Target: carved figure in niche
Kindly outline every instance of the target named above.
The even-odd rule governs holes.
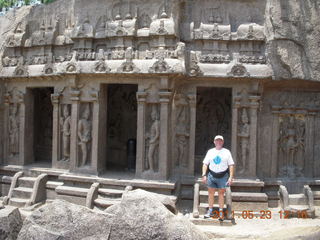
[[[62,128],[61,133],[62,131],[62,140],[63,156],[62,160],[65,161],[69,161],[70,157],[70,146],[71,128],[71,118],[69,109],[68,105],[64,105],[63,110],[63,116],[60,121],[61,126]]]
[[[176,151],[177,160],[176,165],[181,165],[185,167],[189,166],[188,165],[188,159],[186,155],[189,134],[188,131],[188,103],[185,97],[181,94],[177,94],[176,98],[177,98],[177,112],[176,133],[176,140],[177,146]]]
[[[239,173],[242,174],[245,172],[246,168],[246,164],[248,155],[249,141],[249,127],[250,129],[249,121],[247,113],[247,109],[243,108],[241,118],[241,124],[240,129],[238,135],[240,138],[240,142],[241,154],[240,161],[238,161]]]
[[[19,152],[19,122],[18,109],[18,105],[15,103],[14,103],[11,108],[11,112],[9,118],[9,147],[10,155],[13,156],[17,155]]]
[[[303,121],[295,118],[295,116],[291,115],[284,118],[280,125],[280,137],[278,142],[281,152],[280,158],[284,160],[280,169],[279,173],[281,176],[296,177],[300,177],[303,175],[302,170],[303,170],[304,150],[304,145],[305,125]]]
[[[174,55],[171,57],[176,58],[177,58],[181,60],[184,60],[185,54],[185,43],[181,42],[178,42],[177,45],[175,52],[174,50]]]
[[[90,120],[90,106],[88,105],[87,104],[82,114],[82,116],[78,123],[78,130],[79,144],[81,148],[82,158],[80,164],[80,166],[84,166],[86,163],[88,159],[88,153],[90,148],[91,136],[91,128],[92,124]]]
[[[159,147],[160,127],[160,123],[157,110],[155,106],[153,106],[151,114],[151,119],[153,122],[150,129],[150,135],[149,142],[148,157],[149,169],[150,171],[154,171],[154,163],[157,158],[155,157],[155,153],[156,151]]]
[[[198,60],[195,52],[194,51],[190,51],[190,63],[189,72],[190,76],[194,76],[203,75],[203,73],[198,65]]]

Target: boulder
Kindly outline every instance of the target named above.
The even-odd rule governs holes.
[[[186,218],[177,216],[170,212],[157,197],[157,195],[143,190],[138,189],[123,194],[122,201],[118,204],[112,206],[105,210],[105,212],[114,215],[112,229],[111,227],[110,239],[143,240],[149,239],[156,240],[172,240],[170,239],[189,240],[195,239],[199,240],[206,239],[208,238],[194,225]]]
[[[20,213],[18,209],[10,206],[8,206],[5,208],[0,210],[0,240],[15,240],[17,237],[22,226],[23,221],[22,220]]]
[[[36,210],[25,220],[22,228],[18,236],[18,240],[31,239],[44,239],[49,240],[60,239],[58,240],[67,239],[85,239],[98,240],[109,239],[110,230],[112,225],[112,218],[109,214],[96,212],[85,207],[69,203],[69,202],[61,200],[54,200],[51,204],[47,204]]]

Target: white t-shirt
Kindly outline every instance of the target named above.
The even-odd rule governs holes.
[[[208,151],[203,161],[203,164],[209,165],[209,169],[214,172],[218,173],[221,172],[226,171],[229,165],[234,165],[234,162],[231,153],[228,149],[223,148],[219,150],[215,149],[217,148],[213,148],[209,150]],[[210,162],[210,166],[209,164]]]

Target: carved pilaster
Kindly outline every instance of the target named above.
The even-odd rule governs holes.
[[[91,157],[92,155],[91,163],[91,167],[93,172],[98,173],[98,172],[103,170],[104,169],[100,169],[99,158],[99,126],[100,120],[99,122],[100,116],[100,108],[99,95],[99,91],[94,89],[90,91],[90,97],[91,95],[93,101],[92,118],[92,144]]]
[[[61,113],[60,106],[60,100],[61,94],[59,93],[55,93],[51,95],[51,101],[53,105],[53,126],[52,153],[52,163],[53,167],[58,167],[57,164],[61,155],[61,150],[60,145],[61,147],[60,140],[60,111]]]
[[[169,165],[170,167],[168,154],[169,152],[169,143],[168,139],[169,135],[169,101],[170,103],[172,93],[170,92],[159,92],[160,102],[160,135],[159,156],[159,173],[161,178],[166,180],[169,176]]]
[[[137,144],[137,148],[136,171],[136,175],[137,177],[141,177],[143,170],[144,172],[145,151],[145,118],[147,92],[137,92],[136,97],[137,95]]]
[[[305,163],[304,176],[309,177],[314,177],[318,174],[315,172],[320,170],[318,168],[317,170],[313,168],[315,160],[314,157],[314,152],[315,140],[314,142],[315,136],[315,130],[314,132],[315,126],[315,117],[316,113],[314,112],[309,112],[309,113],[306,118],[306,123],[305,130],[306,128],[305,141],[305,158],[306,156]]]
[[[190,126],[189,149],[189,166],[190,171],[189,174],[193,175],[195,171],[194,167],[194,163],[195,159],[194,160],[195,152],[195,146],[196,126],[196,107],[197,103],[196,94],[189,94],[188,96],[190,111]]]
[[[232,138],[231,136],[232,141],[231,150],[233,158],[235,163],[237,163],[237,146],[238,146],[237,142],[238,124],[238,114],[240,106],[241,100],[241,96],[235,96],[233,100],[232,117]]]
[[[70,92],[70,99],[72,103],[71,118],[71,132],[70,153],[70,170],[74,172],[77,168],[78,164],[78,138],[77,134],[78,130],[78,122],[80,106],[80,99],[81,91],[77,89],[72,89]]]
[[[248,173],[248,177],[250,177],[255,178],[256,176],[257,154],[257,113],[259,106],[259,104],[260,96],[249,96],[250,106],[250,137],[249,142],[250,140],[249,149],[249,156],[248,169],[249,167]]]
[[[275,106],[275,107],[272,108],[272,113],[273,117],[272,124],[272,138],[271,157],[270,155],[271,161],[271,177],[277,177],[278,168],[277,164],[278,154],[278,147],[279,129],[279,119],[278,114],[280,113],[279,109],[280,108]]]

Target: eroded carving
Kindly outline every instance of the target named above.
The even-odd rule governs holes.
[[[9,149],[10,155],[11,157],[15,156],[19,154],[19,121],[19,105],[16,103],[12,103],[14,104],[10,104],[9,126]]]
[[[247,169],[247,163],[249,155],[249,143],[250,129],[249,120],[246,107],[242,109],[241,117],[241,121],[240,123],[238,136],[240,140],[240,159],[239,157],[237,163],[237,167],[239,170],[239,174],[244,174]]]
[[[151,116],[152,124],[149,131],[149,135],[147,138],[148,145],[147,158],[147,162],[149,167],[149,171],[155,171],[155,163],[158,159],[158,156],[156,156],[156,153],[159,152],[160,129],[160,124],[158,111],[157,106],[153,105],[152,107]]]
[[[304,160],[305,146],[305,121],[303,116],[295,115],[284,115],[279,118],[280,122],[280,130],[278,142],[279,146],[279,155],[278,159],[279,163],[279,176],[286,176],[291,178],[303,176]]]
[[[176,94],[175,99],[175,103],[177,108],[176,119],[176,165],[179,166],[187,167],[188,165],[188,154],[187,149],[188,151],[189,135],[189,111],[187,97],[182,94]]]
[[[250,75],[250,74],[247,70],[245,66],[239,63],[235,64],[231,69],[230,72],[227,73],[228,76],[241,77],[249,77]]]
[[[63,115],[60,120],[61,129],[62,137],[62,158],[61,160],[65,161],[69,161],[70,157],[70,147],[71,129],[71,123],[70,108],[67,104],[63,106],[62,111],[63,111]]]
[[[81,156],[79,166],[82,167],[86,165],[90,160],[90,155],[91,141],[92,133],[91,135],[92,129],[91,112],[89,103],[85,103],[87,104],[83,104],[83,109],[80,120],[78,122],[78,132],[77,132],[79,140],[79,144],[81,152]]]

